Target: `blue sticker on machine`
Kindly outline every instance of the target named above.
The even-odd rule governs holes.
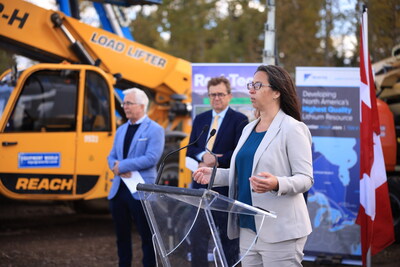
[[[59,168],[60,166],[60,153],[19,153],[18,156],[18,167],[21,168]]]

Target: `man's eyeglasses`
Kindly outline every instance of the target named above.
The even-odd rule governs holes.
[[[135,105],[140,103],[136,103],[127,101],[128,102],[125,102],[121,103],[121,107],[128,106],[130,106]]]
[[[260,82],[254,82],[256,83],[251,82],[249,83],[247,83],[247,89],[250,90],[252,89],[257,90],[262,89],[260,88],[264,86],[271,87],[271,85],[267,84],[263,84]]]
[[[223,98],[227,95],[229,94],[221,93],[212,93],[207,95],[211,98],[217,98],[215,97]]]

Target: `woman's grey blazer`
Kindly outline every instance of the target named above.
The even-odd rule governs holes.
[[[308,236],[312,230],[309,216],[303,193],[310,189],[314,182],[312,165],[311,136],[309,129],[305,124],[294,119],[280,110],[275,117],[255,153],[252,168],[252,175],[256,175],[260,172],[267,172],[276,176],[279,182],[279,190],[262,193],[251,192],[253,206],[276,212],[277,219],[268,218],[264,222],[259,237],[266,242],[273,243]],[[237,199],[237,180],[235,166],[236,155],[260,119],[256,119],[244,128],[240,139],[232,156],[229,170],[218,168],[214,186],[229,185],[229,197]],[[228,236],[233,239],[239,236],[238,216],[231,214],[228,223]],[[260,227],[261,220],[256,218],[256,230]]]

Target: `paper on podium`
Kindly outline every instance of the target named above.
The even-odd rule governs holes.
[[[186,168],[187,168],[193,172],[197,170],[198,169],[198,165],[199,165],[197,161],[190,157],[187,157],[185,158],[186,162]]]
[[[129,178],[123,178],[121,177],[122,180],[128,188],[129,190],[132,194],[137,192],[137,188],[136,190],[137,184],[141,183],[145,183],[142,177],[138,171],[132,171],[131,173],[131,177]]]

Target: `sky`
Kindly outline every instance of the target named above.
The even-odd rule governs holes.
[[[24,1],[33,3],[38,6],[48,9],[52,9],[56,10],[57,9],[56,0],[26,0]]]

